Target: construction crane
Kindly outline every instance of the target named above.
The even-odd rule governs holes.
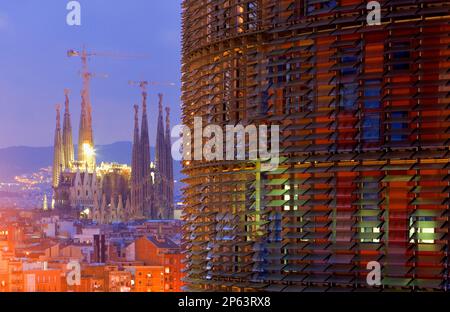
[[[117,58],[142,59],[147,59],[150,57],[147,55],[141,55],[123,54],[112,52],[87,52],[84,46],[83,49],[81,53],[78,51],[72,49],[67,51],[67,53],[69,57],[78,56],[83,56],[87,58],[87,57],[96,56],[113,58]]]

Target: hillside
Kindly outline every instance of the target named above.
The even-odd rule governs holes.
[[[35,147],[20,146],[16,147],[0,148],[0,181],[6,182],[13,181],[14,176],[23,174],[27,174],[35,172],[42,168],[47,167],[52,165],[53,155],[53,147]],[[97,162],[114,162],[130,164],[131,162],[131,154],[132,146],[131,142],[117,142],[112,144],[96,146],[97,154]],[[180,174],[181,166],[180,162],[174,161],[174,171],[175,179],[179,180],[181,176]],[[155,152],[152,146],[151,151],[152,158],[154,158]],[[75,151],[78,149],[75,145]]]

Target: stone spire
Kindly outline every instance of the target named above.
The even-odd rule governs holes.
[[[166,167],[167,159],[166,155],[167,151],[167,146],[165,136],[164,124],[163,119],[163,95],[159,93],[159,110],[157,126],[156,143],[156,170],[159,176],[158,186],[158,190],[155,196],[157,196],[157,214],[156,218],[165,218],[167,215],[167,210],[168,204],[167,200],[168,196],[167,179],[167,165]]]
[[[74,160],[74,153],[73,138],[72,133],[71,118],[69,110],[69,90],[65,88],[65,108],[63,124],[63,133],[62,137],[64,154],[64,162],[66,167],[70,167]]]
[[[150,202],[150,165],[151,161],[149,137],[148,125],[147,110],[147,92],[144,90],[142,93],[142,110],[141,133],[140,143],[141,167],[142,195],[142,204],[141,211],[142,215],[148,216],[150,214],[149,210]]]
[[[86,163],[88,168],[91,170],[95,167],[95,158],[93,137],[92,124],[92,110],[90,102],[88,97],[88,93],[83,90],[81,95],[82,99],[81,106],[81,111],[79,129],[78,152],[78,160]]]
[[[88,117],[87,106],[83,92],[81,92],[81,110],[79,127],[78,148],[78,160],[81,161],[85,161],[85,156],[83,150],[83,144],[89,141],[87,136],[88,134]]]
[[[165,133],[166,153],[166,174],[168,178],[173,179],[173,168],[172,164],[171,147],[172,143],[171,142],[171,137],[170,116],[170,109],[171,108],[167,107],[165,108],[166,112],[166,126]]]
[[[169,211],[167,211],[166,218],[173,219],[173,203],[174,185],[173,166],[173,162],[171,152],[172,143],[171,142],[171,138],[170,115],[170,108],[166,106],[166,131],[165,135],[166,151],[165,155],[166,163],[166,171],[165,173],[167,181],[167,199]]]
[[[65,169],[64,158],[64,152],[62,142],[61,128],[60,119],[60,110],[61,108],[59,104],[56,107],[56,125],[54,141],[54,148],[53,171],[53,186],[54,188],[58,187],[61,173]]]
[[[90,82],[93,74],[89,72],[87,58],[88,60],[88,54],[84,46],[81,55],[82,61],[82,72],[83,84],[81,93],[82,99],[82,113],[83,111],[82,117],[84,118],[83,123],[83,127],[80,119],[80,127],[79,131],[82,136],[81,153],[82,159],[80,159],[80,152],[79,153],[79,160],[86,161],[88,166],[93,168],[95,165],[95,156],[93,152],[94,148],[93,134],[92,125],[92,105],[90,95]],[[90,149],[83,147],[83,144],[88,144]],[[80,151],[80,143],[78,149]]]
[[[163,117],[163,95],[158,93],[159,99],[159,111],[157,124],[156,145],[156,168],[162,176],[166,172],[165,159],[166,150]]]
[[[131,208],[133,211],[129,214],[134,215],[139,209],[140,205],[140,199],[141,193],[140,189],[141,177],[140,145],[139,128],[139,106],[135,104],[134,109],[134,131],[132,153],[132,162],[131,185]]]
[[[142,177],[148,177],[150,170],[150,152],[149,133],[148,129],[147,106],[147,93],[144,91],[142,94],[143,99],[142,106],[142,110],[141,133],[141,139],[140,143],[141,143],[142,166]]]

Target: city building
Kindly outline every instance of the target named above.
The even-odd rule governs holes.
[[[62,285],[61,281],[62,277],[62,271],[55,269],[34,269],[32,270],[28,270],[23,272],[23,276],[24,286],[23,288],[25,292],[62,292]]]
[[[131,290],[131,273],[127,271],[109,271],[108,273],[108,277],[106,286],[108,292],[130,292]]]
[[[156,236],[143,236],[135,240],[134,244],[135,250],[134,254],[135,258],[134,260],[141,261],[147,266],[162,266],[164,269],[164,291],[170,291],[174,292],[181,291],[184,284],[182,280],[184,276],[183,270],[184,266],[183,260],[185,257],[179,245],[175,243],[170,239],[162,235],[158,235]]]
[[[232,1],[183,0],[183,123],[193,128],[193,117],[202,117],[203,124],[232,125],[280,125],[280,164],[276,170],[262,171],[263,161],[186,160],[184,164],[185,182],[184,239],[187,250],[187,290],[276,291],[318,291],[339,290],[350,291],[373,287],[367,283],[368,263],[375,261],[381,265],[381,290],[447,290],[449,286],[448,269],[449,199],[450,53],[449,46],[450,18],[448,1],[380,1],[380,23],[367,18],[377,13],[376,7],[367,9],[367,0],[279,0]]]
[[[17,210],[0,211],[2,218],[0,225],[0,292],[129,292],[156,292],[163,291],[168,292],[181,291],[184,284],[182,280],[184,267],[180,236],[182,222],[178,220],[137,220],[125,223],[97,224],[88,220],[79,220],[50,215],[46,211],[38,210],[31,212]],[[74,268],[73,263],[80,264],[80,282],[77,286],[66,282]]]
[[[164,266],[134,266],[132,267],[127,267],[126,270],[132,273],[133,281],[135,281],[131,284],[134,284],[133,291],[136,292],[165,292],[165,277]]]

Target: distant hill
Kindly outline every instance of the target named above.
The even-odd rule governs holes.
[[[15,175],[27,174],[35,172],[42,168],[47,167],[52,165],[53,157],[53,147],[35,147],[20,146],[16,147],[0,148],[0,181],[8,182],[13,180]],[[132,142],[117,142],[112,144],[96,146],[97,156],[97,162],[114,162],[127,164],[131,163]],[[175,179],[179,180],[181,176],[180,172],[181,168],[180,162],[174,160],[174,171]],[[154,159],[155,151],[152,146],[151,151],[152,159]],[[78,149],[75,145],[75,151]]]

